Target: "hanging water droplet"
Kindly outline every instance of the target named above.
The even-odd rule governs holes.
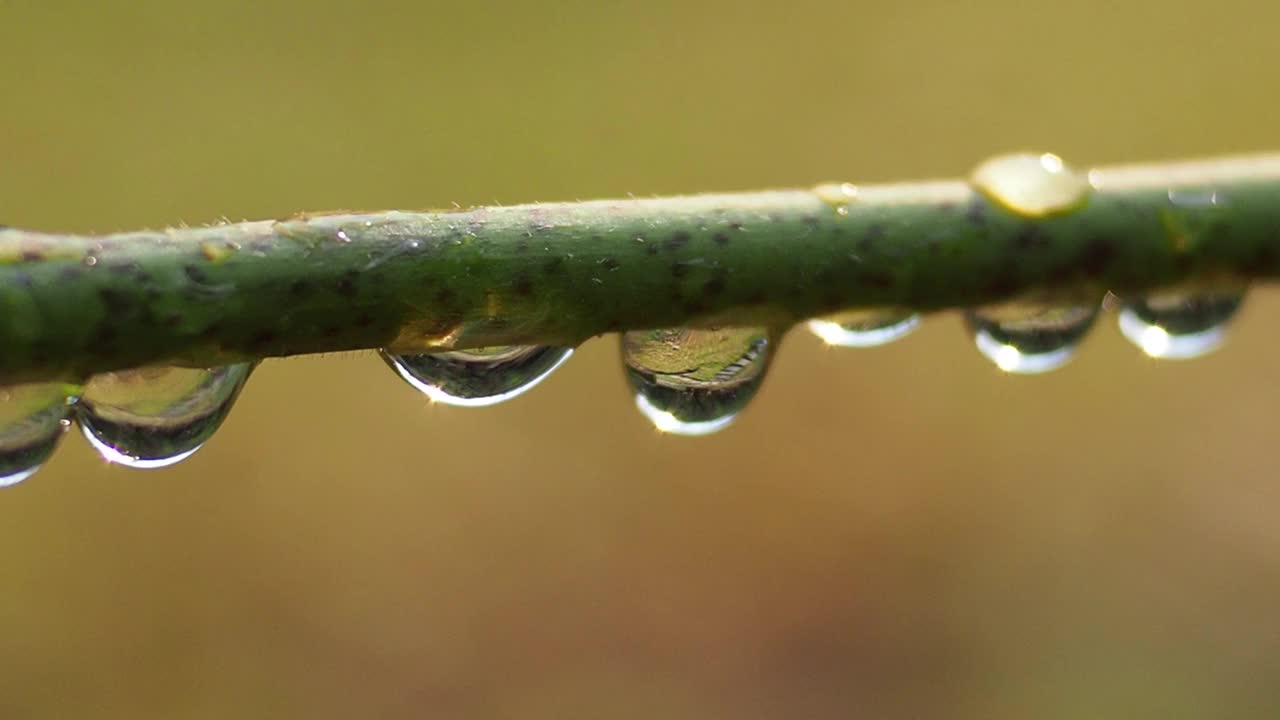
[[[74,400],[71,387],[60,383],[34,383],[0,388],[0,488],[19,483],[33,475],[52,454],[69,422]]]
[[[1043,307],[1020,305],[1009,305],[968,311],[966,321],[979,351],[1003,370],[1010,373],[1031,374],[1047,372],[1059,368],[1072,358],[1078,345],[1092,327],[1099,313],[1099,305]]]
[[[531,389],[562,364],[573,352],[572,348],[540,346],[504,346],[425,354],[397,355],[382,351],[382,357],[404,380],[436,402],[457,406],[478,407],[493,405],[513,398]]]
[[[970,179],[974,187],[993,201],[1013,212],[1028,217],[1040,217],[1072,210],[1086,201],[1092,189],[1087,175],[1076,172],[1064,164],[1057,155],[1047,154],[1014,154],[997,156],[986,161],[975,169]]]
[[[807,323],[809,330],[829,345],[844,347],[872,347],[886,344],[906,336],[920,325],[921,319],[919,315],[909,311],[895,310],[863,310],[845,312],[812,320]]]
[[[164,467],[186,459],[202,447],[222,423],[255,365],[250,362],[208,369],[171,367],[152,367],[104,374],[93,377],[86,386],[77,406],[76,418],[86,439],[107,461],[144,469]]]
[[[761,386],[770,360],[771,341],[765,328],[677,329],[626,332],[621,339],[624,367],[639,410],[661,431],[684,435],[706,435],[720,430],[731,424]]]
[[[1243,302],[1243,294],[1206,294],[1200,295],[1174,292],[1152,295],[1140,300],[1128,301],[1119,314],[1118,323],[1122,334],[1150,357],[1164,359],[1187,359],[1202,356],[1219,348],[1224,340],[1226,326]]]

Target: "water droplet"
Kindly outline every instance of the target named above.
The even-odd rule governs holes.
[[[239,244],[228,241],[220,241],[206,240],[201,242],[201,251],[204,257],[211,262],[216,263],[223,262],[240,249]]]
[[[893,310],[865,310],[846,312],[812,320],[807,323],[809,330],[829,345],[844,347],[871,347],[883,345],[906,336],[920,325],[921,319],[919,315],[909,311]]]
[[[254,363],[243,363],[208,369],[171,367],[152,367],[97,375],[88,382],[76,408],[76,418],[86,439],[108,461],[142,469],[165,467],[184,460],[201,448],[220,426],[254,367]]]
[[[998,156],[988,160],[975,169],[970,179],[974,187],[993,201],[1013,212],[1028,217],[1042,217],[1075,209],[1086,201],[1092,189],[1087,175],[1076,172],[1064,164],[1058,156],[1047,154],[1015,154]]]
[[[1018,305],[1008,305],[973,310],[966,313],[966,319],[978,350],[1002,370],[1012,373],[1033,374],[1046,372],[1059,368],[1072,358],[1078,345],[1092,327],[1099,313],[1099,305],[1085,305],[1053,307]]]
[[[838,215],[846,217],[849,213],[849,205],[858,199],[859,187],[850,183],[840,183],[838,184],[823,184],[814,188],[814,192],[825,202],[833,208]]]
[[[401,378],[436,402],[457,406],[478,407],[493,405],[519,396],[539,383],[563,363],[573,352],[572,348],[540,346],[502,346],[425,354],[397,355],[382,351],[383,358]]]
[[[659,430],[682,435],[706,435],[723,429],[733,422],[762,384],[772,351],[769,333],[763,328],[677,329],[626,332],[621,341],[625,371],[639,409]]]
[[[1166,293],[1128,302],[1119,313],[1118,322],[1122,334],[1150,357],[1164,359],[1187,359],[1202,356],[1219,348],[1224,340],[1226,326],[1243,302],[1243,294],[1209,294]]]
[[[1175,188],[1170,188],[1167,194],[1169,202],[1175,206],[1195,209],[1214,208],[1226,205],[1225,199],[1215,190],[1198,191],[1194,192]]]
[[[59,383],[34,383],[0,388],[0,488],[19,483],[33,475],[52,454],[69,422],[74,398],[71,394],[72,387]]]

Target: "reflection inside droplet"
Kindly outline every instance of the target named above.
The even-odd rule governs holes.
[[[1061,306],[1011,305],[973,310],[966,313],[966,320],[977,349],[1003,371],[1021,374],[1036,374],[1051,371],[1064,365],[1073,357],[1077,347],[1096,321],[1100,306],[1092,304]]]
[[[654,404],[646,394],[637,392],[635,399],[636,406],[645,417],[661,432],[690,436],[698,436],[712,434],[729,426],[737,417],[736,412],[707,420],[700,421],[694,420],[683,420],[676,416],[673,412],[660,408]]]
[[[0,387],[0,487],[15,485],[33,476],[52,454],[68,425],[74,401],[74,387],[61,383],[34,383],[14,386]]]
[[[380,354],[402,379],[434,401],[454,406],[471,407],[489,406],[512,399],[531,389],[547,377],[573,354],[572,348],[541,346],[507,346],[411,355],[398,355],[384,351]]]
[[[76,418],[86,439],[105,460],[134,468],[149,469],[165,467],[185,460],[201,448],[221,425],[254,367],[255,363],[241,363],[213,368],[152,367],[103,374],[93,377],[85,387],[76,409]]]
[[[1198,294],[1183,292],[1168,292],[1152,295],[1140,300],[1128,301],[1119,314],[1118,325],[1123,336],[1151,357],[1161,359],[1189,359],[1199,357],[1218,349],[1224,342],[1228,323],[1238,311],[1243,301],[1243,294]]]
[[[634,391],[637,408],[661,431],[681,435],[706,435],[723,429],[731,424],[759,389],[765,376],[772,349],[768,331],[763,328],[729,328],[709,329],[678,328],[623,333],[621,344],[625,372]]]
[[[920,325],[921,319],[919,315],[909,311],[887,310],[868,310],[847,312],[808,321],[807,326],[810,331],[829,345],[841,347],[873,347],[883,345],[907,336]]]

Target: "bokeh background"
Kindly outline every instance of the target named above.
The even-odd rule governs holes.
[[[940,315],[902,343],[871,351],[831,351],[801,332],[789,336],[765,387],[735,427],[713,438],[660,437],[632,408],[611,337],[590,342],[548,382],[508,405],[481,411],[430,406],[368,353],[268,362],[258,370],[220,434],[186,464],[153,473],[106,466],[74,435],[40,474],[0,497],[0,718],[1242,718],[1280,715],[1280,482],[1275,441],[1278,292],[1263,287],[1250,297],[1225,350],[1196,362],[1156,362],[1125,344],[1107,317],[1069,367],[1043,377],[1006,377],[975,353],[956,318]],[[1242,0],[1149,3],[709,1],[586,2],[76,2],[0,0],[0,220],[47,230],[106,231],[341,208],[413,208],[959,175],[992,152],[1047,148],[1081,165],[1276,149],[1279,4]]]

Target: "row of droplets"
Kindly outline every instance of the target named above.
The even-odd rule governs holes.
[[[52,454],[63,434],[74,422],[103,459],[135,468],[159,468],[184,460],[205,444],[223,421],[256,364],[244,363],[208,369],[157,367],[102,374],[82,386],[42,383],[0,388],[0,486],[16,484],[33,475]],[[624,369],[638,409],[661,431],[683,435],[706,435],[730,426],[761,386],[778,340],[765,328],[726,327],[717,329],[683,328],[626,332],[621,339]],[[437,403],[470,407],[493,405],[518,396],[541,382],[574,352],[570,347],[521,346],[409,355],[381,354],[401,378]],[[1045,372],[1065,365],[1097,319],[1101,304],[1070,306],[1009,305],[966,311],[966,324],[978,350],[1005,372],[1027,374]],[[1123,304],[1118,317],[1121,334],[1154,358],[1190,358],[1209,353],[1222,343],[1225,325],[1241,306],[1242,295],[1163,294]],[[921,324],[920,316],[909,312],[864,311],[808,321],[807,328],[831,346],[872,348],[904,337]]]
[[[137,468],[161,467],[183,460],[201,447],[221,424],[255,364],[247,363],[209,369],[148,368],[95,376],[83,387],[53,383],[0,388],[0,485],[13,485],[32,475],[49,458],[65,430],[74,422],[105,459]],[[768,329],[732,327],[719,329],[681,328],[624,333],[622,340],[623,363],[639,409],[659,430],[686,435],[704,435],[729,426],[761,386],[777,342]],[[514,397],[536,385],[569,357],[571,347],[506,347],[412,355],[382,354],[402,378],[437,402],[466,406],[491,405]],[[967,323],[978,349],[1004,371],[1016,373],[1043,373],[1066,363],[1098,317],[1100,305],[1037,307],[1011,305],[967,311]],[[1154,358],[1190,358],[1209,352],[1221,343],[1223,327],[1239,307],[1242,296],[1166,294],[1124,304],[1118,319],[1122,333]],[[969,178],[973,187],[1004,208],[1029,218],[1068,212],[1082,205],[1094,189],[1093,174],[1077,173],[1052,154],[1016,154],[995,157],[980,165]],[[921,323],[918,314],[888,310],[844,314],[807,323],[810,329],[831,345],[852,347],[878,346],[906,336]],[[845,184],[817,191],[843,217],[858,198],[857,187]],[[1220,202],[1215,192],[1208,202]]]

